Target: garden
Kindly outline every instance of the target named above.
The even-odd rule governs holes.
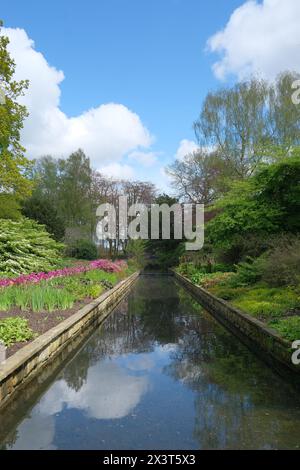
[[[206,240],[204,248],[200,254],[182,257],[177,271],[199,285],[243,311],[262,321],[275,330],[284,338],[292,342],[300,338],[300,248],[299,227],[300,196],[299,192],[300,170],[300,159],[299,148],[287,159],[280,158],[272,164],[264,165],[251,177],[244,181],[237,181],[221,200],[220,198],[214,205],[215,215],[206,225]]]
[[[17,222],[5,220],[1,221],[2,232],[0,238],[0,339],[8,349],[7,353],[8,357],[27,342],[32,340],[70,316],[86,304],[97,298],[106,290],[111,288],[119,281],[131,272],[126,262],[121,260],[111,261],[107,259],[97,259],[92,261],[63,258],[63,245],[53,240],[42,225],[25,218]]]

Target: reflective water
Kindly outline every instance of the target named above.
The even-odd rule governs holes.
[[[141,277],[126,300],[122,302],[111,316],[91,338],[28,411],[23,403],[21,415],[16,414],[15,422],[1,446],[8,449],[157,449],[260,448],[298,448],[300,444],[300,400],[296,393],[200,307],[189,294],[170,277]]]

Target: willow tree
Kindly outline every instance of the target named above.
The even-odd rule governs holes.
[[[27,177],[31,166],[30,162],[25,156],[25,150],[20,141],[20,132],[23,127],[23,123],[28,114],[25,106],[19,104],[19,99],[28,87],[28,80],[15,81],[14,77],[16,64],[9,54],[8,49],[9,39],[1,33],[3,24],[0,20],[0,194],[7,194],[10,198],[13,194],[17,197],[24,197],[30,193],[31,183]]]

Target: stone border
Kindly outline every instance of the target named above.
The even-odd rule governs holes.
[[[0,409],[19,391],[26,385],[38,374],[64,349],[68,346],[68,354],[72,349],[71,343],[81,335],[92,325],[93,327],[99,325],[111,312],[128,291],[140,274],[137,272],[120,282],[113,288],[92,302],[81,309],[76,313],[33,341],[33,342],[22,348],[0,365]]]
[[[300,366],[294,366],[291,360],[292,353],[291,344],[280,336],[276,331],[268,327],[260,321],[243,312],[199,286],[194,284],[188,279],[175,271],[171,270],[171,272],[179,282],[185,286],[216,319],[241,339],[244,343],[281,374],[287,375],[300,385]]]

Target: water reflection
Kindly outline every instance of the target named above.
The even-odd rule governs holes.
[[[154,278],[141,278],[127,299],[121,303],[114,313],[84,346],[30,411],[26,411],[23,403],[19,413],[22,418],[19,425],[16,412],[16,423],[10,431],[3,444],[5,448],[32,449],[124,449],[267,448],[299,448],[300,438],[296,431],[300,423],[300,401],[295,392],[225,330],[193,300],[191,296],[171,279],[166,277]]]

